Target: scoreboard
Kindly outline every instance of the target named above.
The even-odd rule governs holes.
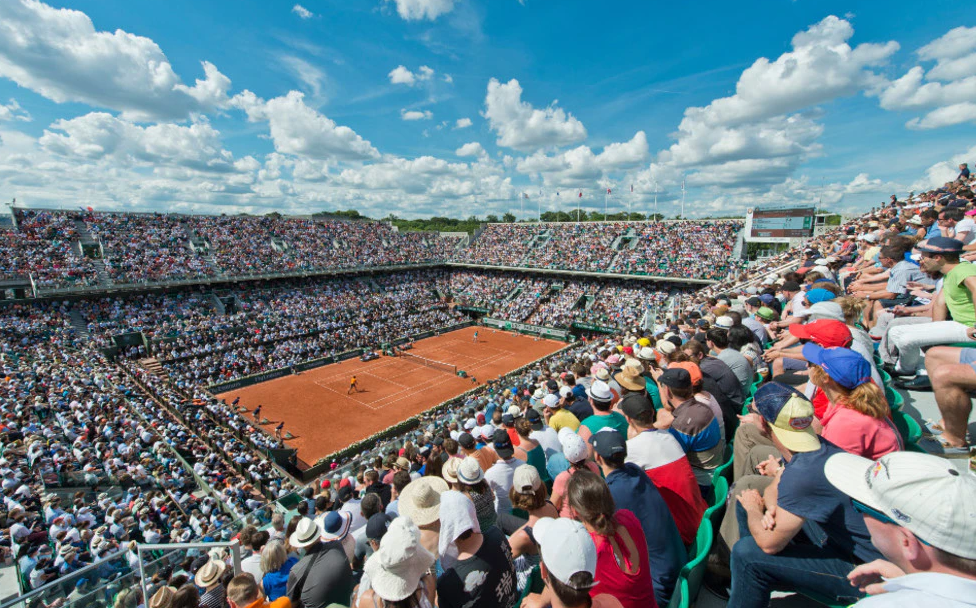
[[[747,233],[749,241],[786,242],[790,239],[812,238],[814,231],[815,207],[783,207],[774,208],[751,209],[747,215]]]

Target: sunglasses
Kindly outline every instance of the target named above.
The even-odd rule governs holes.
[[[882,523],[894,524],[900,526],[900,524],[888,516],[869,506],[856,500],[851,499],[853,507],[857,512],[877,520]],[[932,546],[923,539],[915,535],[916,539],[925,545]]]

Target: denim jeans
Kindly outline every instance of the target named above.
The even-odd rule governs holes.
[[[774,555],[768,555],[758,547],[748,528],[747,515],[741,504],[736,504],[736,515],[740,528],[740,539],[733,548],[731,561],[732,585],[727,608],[766,608],[769,604],[771,592],[775,590],[784,591],[810,592],[821,598],[839,604],[850,604],[865,596],[849,583],[846,576],[856,565],[851,559],[828,546],[822,547],[809,543],[806,534],[808,526],[781,551]],[[810,527],[810,531],[822,541],[822,531],[816,532],[816,525]]]

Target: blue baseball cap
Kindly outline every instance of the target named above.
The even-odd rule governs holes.
[[[939,236],[931,238],[916,245],[915,250],[933,254],[948,253],[960,253],[963,251],[964,243],[957,239]]]
[[[787,385],[776,382],[769,382],[758,389],[754,396],[754,406],[781,443],[790,450],[796,452],[807,452],[819,449],[820,441],[812,425],[814,418],[814,409],[812,404],[802,393]]]
[[[803,346],[802,354],[807,361],[823,368],[830,378],[845,388],[851,390],[864,383],[872,381],[870,364],[863,356],[852,350],[841,347],[824,348],[812,342],[809,342]]]
[[[806,298],[810,303],[812,305],[820,302],[833,300],[836,296],[831,292],[822,288],[815,288],[806,293]]]

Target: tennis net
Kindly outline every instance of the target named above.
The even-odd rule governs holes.
[[[455,374],[457,374],[457,367],[454,365],[430,359],[417,355],[412,354],[405,352],[401,352],[400,356],[405,359],[424,366]]]

